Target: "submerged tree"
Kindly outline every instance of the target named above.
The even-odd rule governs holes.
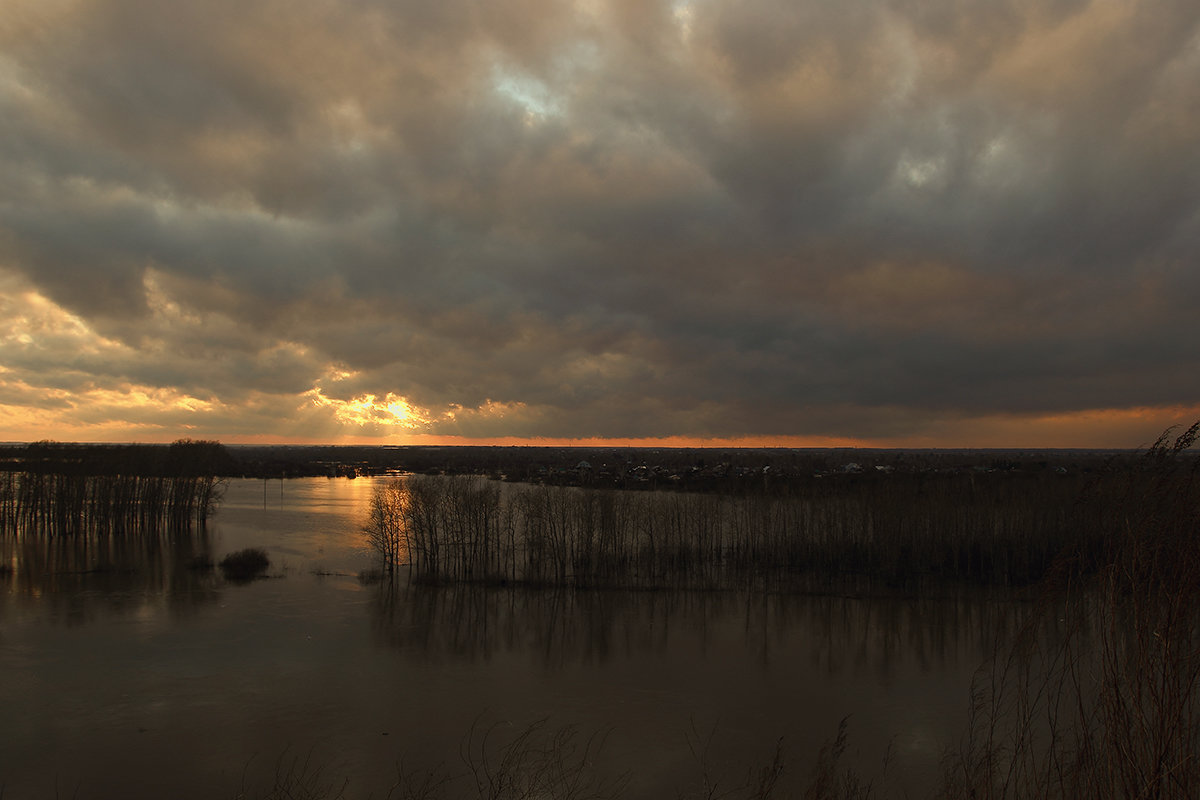
[[[405,514],[408,505],[405,484],[400,480],[394,480],[375,487],[370,503],[369,517],[365,530],[369,545],[381,558],[384,568],[390,572],[407,561],[410,550],[405,522]]]
[[[28,446],[6,464],[7,470],[0,479],[0,531],[44,535],[106,534],[138,529],[178,529],[205,522],[218,505],[233,461],[224,447],[217,442],[184,440],[166,447],[159,445],[79,445],[39,442]]]

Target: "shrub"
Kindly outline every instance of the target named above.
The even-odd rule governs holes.
[[[247,582],[260,576],[270,566],[270,561],[266,551],[260,548],[248,548],[230,554],[221,560],[220,566],[225,577],[233,582]]]

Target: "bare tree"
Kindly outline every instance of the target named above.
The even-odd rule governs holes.
[[[406,484],[398,479],[376,486],[371,498],[369,519],[365,527],[368,541],[372,548],[380,557],[386,570],[390,572],[409,560],[410,545],[405,516],[408,504]]]

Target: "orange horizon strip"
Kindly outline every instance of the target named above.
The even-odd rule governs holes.
[[[47,419],[36,424],[0,426],[0,441],[18,442],[48,439],[65,442],[168,443],[183,438],[215,440],[232,445],[480,446],[508,447],[653,448],[737,448],[1024,449],[1080,448],[1087,449],[1129,449],[1147,446],[1171,424],[1185,426],[1200,418],[1200,406],[1175,406],[1159,408],[1100,409],[1030,417],[999,415],[933,421],[920,433],[901,436],[801,436],[797,435],[701,437],[691,436],[639,437],[525,437],[517,436],[475,437],[398,432],[383,436],[336,434],[319,438],[293,434],[225,434],[196,425],[172,430],[142,428],[135,425],[92,427],[80,425],[57,426]]]

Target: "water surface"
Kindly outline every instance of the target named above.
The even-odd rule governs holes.
[[[327,784],[346,785],[347,797],[386,796],[400,760],[411,769],[438,766],[461,773],[460,753],[472,730],[503,735],[539,721],[606,736],[595,765],[606,774],[628,773],[628,797],[673,796],[696,787],[704,768],[730,785],[770,758],[779,740],[797,778],[843,718],[850,717],[850,758],[869,777],[892,753],[883,784],[920,790],[936,777],[940,753],[963,733],[973,674],[1016,623],[1020,605],[981,597],[889,598],[788,596],[743,590],[704,593],[530,590],[408,586],[363,582],[358,575],[374,565],[361,533],[373,482],[365,479],[233,480],[217,517],[194,535],[103,542],[1,543],[3,559],[15,568],[0,583],[0,783],[8,797],[214,798],[265,792],[277,771],[320,768]],[[248,546],[263,546],[272,558],[269,577],[240,586],[194,566],[197,556],[214,559]]]

